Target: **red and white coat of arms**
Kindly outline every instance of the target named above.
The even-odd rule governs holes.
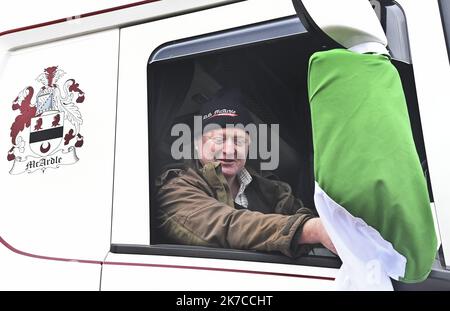
[[[31,85],[22,90],[13,102],[11,110],[19,112],[11,126],[10,134],[12,146],[7,155],[7,160],[13,162],[10,174],[16,175],[26,172],[31,173],[37,170],[44,171],[49,168],[58,168],[63,165],[75,164],[78,160],[76,149],[83,146],[84,138],[80,131],[83,120],[78,104],[84,103],[85,93],[79,88],[79,84],[73,79],[67,79],[61,87],[56,83],[66,73],[56,66],[47,68],[35,79],[43,85],[33,99],[35,91]]]

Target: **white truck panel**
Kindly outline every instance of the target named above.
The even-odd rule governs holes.
[[[450,96],[450,76],[448,56],[446,48],[437,0],[429,2],[425,5],[421,2],[410,0],[399,1],[405,11],[411,48],[411,54],[415,76],[416,86],[424,139],[434,198],[434,202],[444,255],[448,263],[450,256],[450,194],[448,185],[450,178],[450,143],[446,136],[450,131],[450,123],[448,119],[450,112],[449,100]]]
[[[12,110],[12,103],[21,90],[31,85],[34,89],[33,104],[42,84],[35,80],[47,67],[57,66],[67,73],[58,82],[62,93],[64,82],[68,79],[75,79],[81,90],[85,92],[85,101],[78,104],[82,119],[80,132],[84,137],[83,147],[76,149],[77,163],[31,172],[25,171],[16,175],[9,174],[14,161],[0,161],[0,182],[3,194],[0,205],[0,235],[15,247],[34,254],[66,258],[102,260],[109,249],[110,236],[113,176],[114,143],[119,30],[112,30],[12,52],[8,55],[8,61],[1,75],[0,101],[4,103],[0,118],[0,148],[5,158],[12,145],[10,128],[19,112]],[[26,139],[33,125],[18,134]]]
[[[181,14],[193,10],[197,10],[233,2],[237,0],[162,0],[148,3],[141,3],[138,1],[133,5],[127,8],[118,10],[106,8],[106,11],[100,14],[86,14],[76,15],[81,12],[75,12],[69,16],[57,16],[62,18],[52,21],[44,27],[30,27],[32,22],[24,22],[25,28],[18,32],[9,33],[7,29],[0,29],[0,50],[4,50],[17,49],[23,47],[80,35],[110,29],[117,28],[150,20],[164,18],[170,15]]]

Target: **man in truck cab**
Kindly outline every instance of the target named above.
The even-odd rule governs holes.
[[[273,178],[264,177],[246,164],[251,140],[249,133],[242,127],[251,123],[251,117],[244,104],[247,99],[242,92],[235,89],[223,89],[202,105],[200,112],[202,123],[201,131],[195,134],[195,146],[197,159],[187,160],[183,168],[166,170],[157,180],[157,200],[161,230],[171,242],[181,244],[274,252],[280,252],[290,257],[298,257],[309,252],[313,244],[321,243],[332,252],[336,251],[321,221],[312,210],[304,206],[301,200],[293,196],[290,186],[286,183]]]

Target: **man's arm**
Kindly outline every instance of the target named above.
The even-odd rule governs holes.
[[[313,218],[307,221],[303,226],[303,231],[301,235],[299,240],[299,244],[311,244],[320,243],[328,249],[335,254],[338,254],[328,234],[325,229],[321,220],[317,217],[318,218]]]
[[[158,190],[157,199],[160,209],[159,214],[163,231],[172,239],[179,243],[194,245],[265,251],[279,251],[289,256],[294,257],[301,255],[301,248],[295,239],[299,239],[298,232],[302,232],[303,225],[315,216],[308,209],[304,209],[293,215],[267,214],[246,210],[239,210],[218,201],[208,191],[207,185],[203,185],[202,181],[186,179],[181,175],[169,181]]]
[[[307,221],[303,226],[301,234],[296,242],[301,245],[308,244],[316,244],[320,243],[335,254],[337,253],[335,248],[319,217],[314,217]],[[276,181],[278,192],[277,191],[275,210],[278,213],[290,215],[300,210],[300,211],[306,209],[301,201],[293,195],[290,186],[286,182]]]

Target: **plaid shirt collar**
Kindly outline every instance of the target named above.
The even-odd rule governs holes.
[[[234,201],[236,203],[243,207],[248,208],[248,201],[247,197],[244,192],[247,186],[251,183],[252,179],[252,178],[249,172],[244,168],[237,175],[239,183],[240,183],[240,187]]]

